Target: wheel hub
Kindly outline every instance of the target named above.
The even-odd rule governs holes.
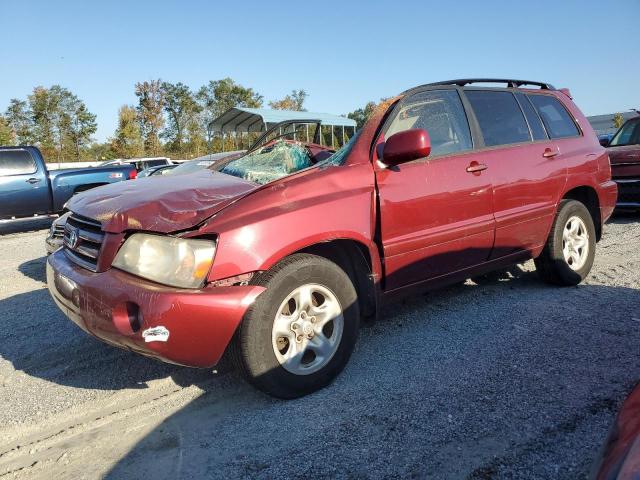
[[[298,375],[308,375],[316,372],[328,364],[339,347],[344,325],[343,311],[336,295],[328,288],[319,284],[312,283],[301,285],[285,297],[278,310],[272,326],[272,344],[275,356],[282,367],[291,373]]]
[[[314,334],[314,325],[316,321],[316,317],[311,315],[311,316],[306,313],[306,311],[302,311],[298,316],[298,319],[293,321],[290,326],[291,330],[295,333],[297,342],[302,342],[304,338],[309,339],[313,338]]]
[[[587,229],[582,219],[577,216],[572,216],[567,221],[563,230],[562,247],[565,260],[571,269],[578,270],[584,265],[588,256],[589,246],[589,237]]]

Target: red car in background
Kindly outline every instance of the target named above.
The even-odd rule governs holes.
[[[403,294],[442,286],[533,258],[542,281],[558,285],[576,285],[589,274],[604,224],[614,209],[617,193],[606,151],[566,90],[558,90],[545,83],[513,80],[472,79],[442,82],[415,87],[382,104],[364,127],[343,148],[334,153],[314,142],[298,142],[313,120],[277,125],[244,155],[186,176],[166,176],[109,186],[74,198],[67,204],[71,213],[65,225],[64,246],[47,259],[47,282],[55,303],[81,328],[108,343],[169,362],[196,367],[213,367],[228,348],[247,379],[261,390],[284,399],[304,395],[327,385],[345,367],[356,342],[360,321],[375,319],[381,304]],[[315,121],[316,138],[322,127]]]
[[[612,176],[614,180],[618,185],[619,194],[617,203],[618,207],[640,209],[640,116],[627,120],[612,138],[610,142],[604,142],[611,161]]]
[[[640,385],[638,385],[625,400],[617,416],[614,424],[603,447],[601,454],[596,463],[593,478],[597,480],[637,480],[640,476]]]

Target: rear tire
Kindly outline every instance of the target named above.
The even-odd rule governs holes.
[[[359,312],[356,291],[348,275],[336,264],[322,257],[309,254],[295,254],[282,261],[269,271],[259,276],[254,283],[266,287],[247,312],[236,334],[232,348],[235,363],[246,379],[261,391],[278,398],[291,399],[311,393],[328,385],[342,370],[348,361],[355,345],[359,330]]]
[[[564,286],[570,286],[577,285],[585,279],[591,270],[595,256],[596,234],[593,220],[586,206],[579,201],[566,199],[561,201],[546,244],[540,256],[534,260],[539,277],[547,283]]]

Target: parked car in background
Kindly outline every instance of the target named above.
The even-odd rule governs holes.
[[[165,157],[154,157],[150,158],[126,159],[116,159],[103,162],[99,167],[119,165],[130,164],[136,167],[137,171],[139,172],[148,168],[157,166],[172,165],[173,163],[169,158]]]
[[[197,159],[186,161],[181,164],[169,172],[167,173],[170,175],[180,175],[197,171],[206,168],[208,168],[223,160],[226,160],[240,156],[246,152],[245,150],[239,150],[235,151],[231,151],[212,154]]]
[[[640,116],[627,120],[612,138],[610,142],[603,143],[607,148],[611,164],[612,176],[618,187],[619,194],[617,203],[618,207],[640,209]]]
[[[63,210],[63,205],[75,194],[100,186],[136,178],[137,173],[133,165],[124,165],[99,168],[65,169],[48,171],[42,155],[36,147],[27,146],[23,147],[0,147],[0,219],[8,219],[58,213]]]
[[[167,175],[170,171],[179,165],[160,165],[156,166],[149,167],[143,170],[138,173],[138,178],[142,178],[147,177],[161,175]]]
[[[589,123],[566,91],[538,82],[481,79],[448,81],[416,87],[383,103],[359,132],[338,153],[318,144],[319,122],[312,119],[276,124],[243,155],[190,174],[188,181],[171,174],[151,181],[109,186],[70,200],[63,247],[47,259],[47,282],[54,301],[76,325],[108,343],[171,363],[210,368],[228,350],[241,372],[255,387],[282,399],[300,396],[328,385],[346,365],[357,340],[360,322],[375,319],[383,303],[418,290],[432,289],[533,258],[541,280],[556,285],[577,285],[589,274],[604,224],[614,209],[617,192],[606,153]],[[313,143],[295,141],[308,128],[316,131]],[[501,87],[475,86],[478,82]]]
[[[598,480],[636,480],[640,478],[640,384],[635,387],[623,404],[610,431],[594,469],[593,479]]]

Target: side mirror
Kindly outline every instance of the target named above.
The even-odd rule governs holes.
[[[610,142],[609,138],[603,137],[605,138],[600,138],[599,141],[600,145],[604,147],[608,147]]]
[[[430,154],[431,148],[430,139],[426,130],[422,129],[409,129],[395,134],[386,140],[383,150],[382,161],[388,165],[395,165],[426,157]]]

